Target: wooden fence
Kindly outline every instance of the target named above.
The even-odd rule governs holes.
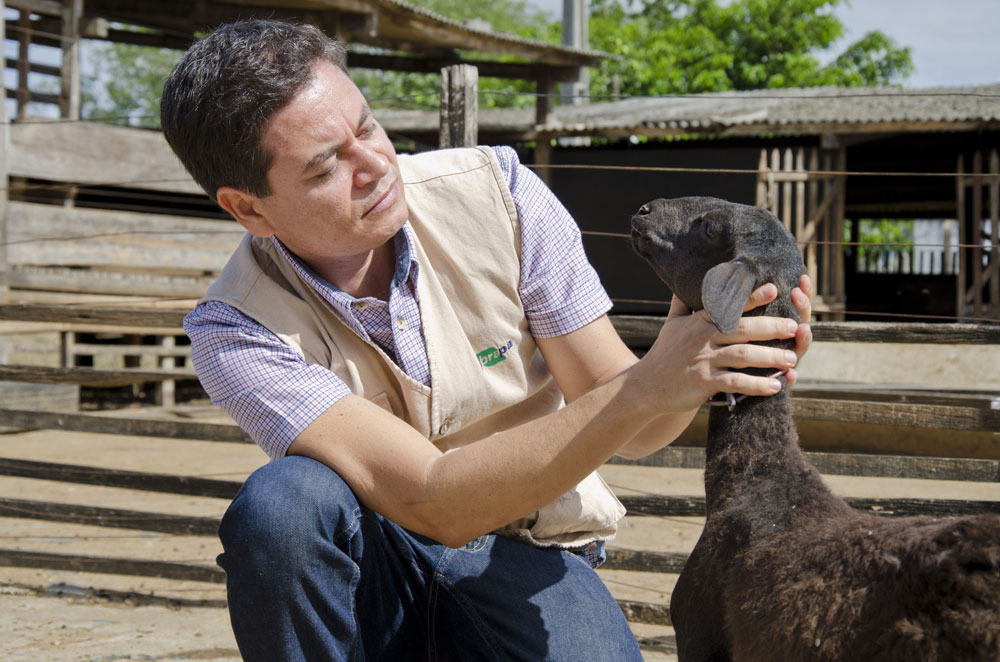
[[[947,431],[977,431],[993,439],[991,457],[954,457],[945,443],[936,456],[829,452],[808,452],[808,457],[824,474],[996,483],[1000,480],[1000,395],[986,392],[831,387],[814,387],[793,390],[797,423],[819,421],[860,422],[897,429],[928,426]],[[244,444],[251,440],[235,425],[28,409],[0,409],[0,421],[11,427]],[[241,485],[237,481],[0,457],[0,475],[174,494],[230,499]],[[215,517],[188,516],[0,497],[0,517],[25,518],[191,536],[214,536],[218,523]],[[0,565],[154,577],[223,583],[225,574],[208,557],[197,563],[178,563],[156,558],[99,557],[18,549],[0,549]],[[818,341],[855,341],[889,343],[955,343],[972,347],[1000,342],[1000,327],[993,325],[896,325],[829,322],[814,324],[814,335]],[[64,322],[114,327],[126,319],[131,327],[146,327],[159,331],[179,326],[180,312],[137,309],[68,307],[59,311],[50,306],[22,304],[0,306],[0,321],[39,321],[57,314]],[[0,380],[103,386],[177,378],[176,370],[99,369],[76,367],[43,367],[0,365]],[[850,498],[853,507],[887,516],[927,513],[937,515],[1000,512],[1000,501],[982,500]],[[621,497],[633,518],[703,516],[705,504],[702,497],[656,494]],[[606,570],[676,574],[683,566],[687,555],[654,549],[633,550],[611,547]],[[703,446],[671,446],[632,464],[648,467],[698,469],[704,466]],[[667,604],[631,600],[618,601],[632,622],[669,625]],[[650,342],[662,320],[646,318],[616,318],[619,333],[636,345]],[[670,650],[670,639],[642,641],[644,646]],[[628,463],[616,458],[611,464]]]

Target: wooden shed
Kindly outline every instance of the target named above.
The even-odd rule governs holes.
[[[605,235],[621,233],[629,214],[650,196],[711,195],[768,207],[781,217],[799,238],[818,289],[817,309],[839,313],[853,293],[850,309],[870,310],[887,301],[869,298],[878,290],[898,290],[901,282],[920,274],[901,273],[877,280],[856,273],[844,255],[844,219],[957,219],[960,230],[954,238],[955,268],[920,285],[935,295],[934,310],[928,310],[926,296],[902,300],[894,312],[933,312],[945,317],[1000,319],[1000,263],[997,238],[1000,131],[1000,84],[979,86],[914,89],[882,88],[819,88],[767,90],[634,99],[552,108],[541,123],[525,110],[485,110],[480,113],[480,141],[532,145],[524,154],[525,162],[534,163],[586,231],[594,232],[587,249],[603,271],[623,313],[664,309],[634,301],[664,299],[658,283],[646,273],[631,267],[627,246]],[[428,137],[433,114],[410,111],[381,111],[380,120],[397,133]],[[558,140],[567,137],[608,139],[592,145],[559,145]]]

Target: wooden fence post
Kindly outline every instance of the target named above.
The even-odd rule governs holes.
[[[79,55],[80,47],[80,25],[83,14],[83,0],[63,0],[61,44],[62,48],[61,89],[59,98],[60,112],[61,118],[75,120],[80,119],[81,92],[80,61]]]
[[[8,303],[10,296],[10,278],[7,257],[7,210],[8,188],[7,163],[10,126],[5,99],[0,99],[4,103],[0,103],[0,303]],[[5,41],[5,21],[0,21],[0,45]],[[4,14],[5,2],[0,0],[0,16]]]
[[[478,105],[478,69],[471,65],[454,65],[441,69],[441,94],[439,144],[440,148],[457,147],[472,147],[478,143],[478,127],[477,123]]]

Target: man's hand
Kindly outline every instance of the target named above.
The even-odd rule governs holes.
[[[659,373],[659,384],[650,383],[650,394],[656,405],[673,412],[694,410],[715,393],[722,392],[762,396],[773,395],[781,389],[781,382],[775,378],[751,376],[734,370],[748,367],[771,368],[775,371],[787,371],[786,380],[792,384],[798,379],[794,367],[801,356],[808,350],[812,337],[807,321],[811,318],[811,302],[812,285],[809,277],[804,275],[790,296],[803,322],[773,317],[743,317],[736,331],[725,335],[717,330],[703,310],[694,313],[675,297],[671,304],[671,310],[656,342],[643,362],[651,364],[650,381]],[[771,302],[777,295],[777,288],[772,284],[765,284],[752,293],[744,309],[749,310]],[[748,343],[795,338],[796,348],[794,352]]]

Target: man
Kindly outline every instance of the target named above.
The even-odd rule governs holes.
[[[399,159],[344,67],[344,49],[312,27],[272,21],[247,21],[221,27],[189,49],[166,83],[162,104],[164,135],[198,183],[250,233],[186,323],[196,368],[207,391],[275,460],[250,476],[220,526],[231,615],[240,650],[246,660],[562,659],[639,660],[638,648],[619,609],[594,572],[624,510],[594,471],[614,454],[638,458],[676,439],[705,400],[717,392],[773,395],[781,382],[728,371],[745,365],[793,370],[797,355],[744,342],[796,336],[800,354],[810,343],[808,327],[789,320],[756,317],[728,337],[676,301],[654,347],[639,361],[618,338],[606,316],[610,303],[583,254],[579,232],[563,208],[509,148],[450,150]],[[773,285],[754,292],[748,308],[774,298]],[[806,293],[793,293],[805,321],[810,313]]]

